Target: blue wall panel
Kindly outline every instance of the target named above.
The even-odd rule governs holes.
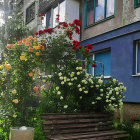
[[[135,76],[137,77],[131,76],[134,75],[134,66],[135,61],[134,54],[135,41],[140,39],[140,22],[137,22],[128,26],[124,27],[118,29],[101,35],[87,40],[80,43],[83,45],[89,44],[89,43],[93,44],[93,49],[92,51],[94,52],[108,48],[112,49],[111,50],[111,77],[117,78],[119,82],[123,82],[124,84],[127,88],[127,92],[126,92],[123,94],[127,97],[123,100],[126,102],[135,102],[140,103],[140,76]],[[123,35],[121,35],[125,33],[127,34]],[[114,38],[111,37],[114,36]],[[92,43],[95,42],[95,44]]]

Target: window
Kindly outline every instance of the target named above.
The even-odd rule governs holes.
[[[100,21],[101,21],[108,19],[110,17],[114,16],[115,6],[114,8],[115,2],[115,0],[86,0],[85,5],[85,27],[86,27],[90,25],[94,24]]]
[[[59,20],[60,22],[64,22],[65,20],[65,1],[62,1],[60,4],[59,2],[57,6],[53,8],[53,27],[57,26],[56,20],[57,16],[55,15],[60,15],[60,19]]]
[[[134,0],[134,4],[135,8],[140,7],[140,0]]]
[[[31,6],[26,9],[26,24],[32,21],[35,17],[35,1]]]
[[[136,74],[140,74],[140,40],[138,43],[137,41],[136,48]]]
[[[93,76],[97,76],[104,75],[106,77],[110,76],[111,59],[111,55],[110,51],[105,51],[97,53],[96,53],[89,59],[93,59],[95,61],[96,67],[97,68],[92,68],[90,65],[89,69],[89,73],[95,75]]]

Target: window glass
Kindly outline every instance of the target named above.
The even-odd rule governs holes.
[[[59,18],[60,22],[64,22],[65,20],[65,1],[61,2],[63,3],[60,3],[59,11],[60,19]]]
[[[55,15],[58,15],[58,6],[54,8],[53,11],[53,27],[57,26],[56,20],[57,16]]]
[[[49,28],[50,24],[51,14],[51,8],[48,12],[47,10],[46,17],[46,28]]]
[[[106,13],[106,17],[108,17],[114,15],[114,0],[107,0],[107,6]]]
[[[96,4],[95,8],[96,6],[95,11],[96,9],[95,14],[95,22],[97,22],[103,19],[104,19],[104,10],[105,6],[104,8],[105,4],[105,2],[104,4],[105,0],[96,0]]]
[[[87,2],[87,26],[93,24],[93,20],[94,12],[93,14],[94,5],[93,0],[91,0]]]
[[[111,59],[110,61],[111,57],[110,51],[106,52],[98,53],[95,54],[96,68],[94,70],[94,76],[96,76],[103,75],[103,71],[104,71],[104,76],[110,76],[110,67]],[[104,69],[103,67],[104,65]]]
[[[140,73],[140,42],[138,43],[137,56],[137,73]]]
[[[33,3],[28,9],[27,7],[26,14],[26,23],[28,23],[34,19],[35,17],[35,3]]]

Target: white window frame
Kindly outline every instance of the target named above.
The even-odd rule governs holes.
[[[53,7],[52,10],[52,20],[51,24],[52,22],[52,27],[55,28],[59,25],[54,26],[53,24],[54,14],[54,8],[58,7],[58,15],[60,12],[60,4],[62,4],[58,2],[56,7]],[[65,1],[65,9],[66,7],[66,0],[63,1],[64,2]],[[65,10],[65,17],[66,15],[66,8]],[[66,20],[66,19],[65,18],[65,20]]]
[[[92,75],[95,76],[95,74],[94,71],[95,73],[94,69],[96,68],[92,68]],[[105,79],[107,79],[111,78],[111,75],[107,76],[104,76]],[[91,54],[93,55],[93,60],[94,62],[95,58],[96,53]],[[106,51],[100,51],[97,53],[101,53]],[[97,76],[97,78],[101,78],[101,76]]]
[[[136,71],[136,75],[140,75],[140,72],[137,71],[138,69],[138,43],[140,43],[140,40],[136,42]]]

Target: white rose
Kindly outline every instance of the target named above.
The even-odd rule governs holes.
[[[68,105],[64,105],[64,109],[68,108]]]
[[[64,82],[62,80],[61,84],[64,85]]]
[[[99,79],[98,82],[100,84],[104,83],[103,82],[103,80]]]
[[[82,88],[79,88],[79,91],[82,91]]]
[[[59,87],[56,87],[56,90],[59,90]]]
[[[99,100],[103,99],[100,97],[95,98],[98,100]]]
[[[68,81],[70,81],[69,77],[67,80]]]
[[[76,86],[80,88],[82,86],[79,84],[80,85]]]
[[[58,90],[57,95],[60,95],[62,93],[59,91]]]
[[[93,86],[89,86],[92,88],[93,88]]]
[[[80,72],[77,72],[77,75],[80,75]]]
[[[103,89],[100,89],[100,92],[103,92]]]
[[[58,78],[61,80],[63,80],[63,77]]]
[[[103,94],[101,94],[99,95],[103,97]]]
[[[74,81],[74,78],[72,78],[71,81]]]
[[[92,102],[92,104],[95,104],[95,102]]]
[[[124,86],[123,91],[126,92],[127,88],[125,87]]]
[[[119,91],[119,88],[117,87],[116,86],[115,91]]]
[[[107,102],[109,102],[108,98],[106,101]]]
[[[80,99],[82,99],[82,96],[80,96]]]
[[[113,79],[113,82],[116,83],[118,81],[115,79]]]
[[[82,70],[82,67],[79,67],[79,70]]]
[[[62,76],[62,73],[61,72],[57,75]]]
[[[73,84],[69,82],[68,85],[71,86]]]
[[[76,70],[79,70],[79,67],[76,67]]]
[[[63,100],[63,97],[61,95],[60,100]]]
[[[96,85],[97,89],[99,86],[100,85]]]
[[[89,91],[84,91],[85,94],[89,93],[87,92]]]
[[[77,77],[74,77],[75,80],[77,80]]]
[[[116,95],[119,95],[119,92],[116,92]]]

